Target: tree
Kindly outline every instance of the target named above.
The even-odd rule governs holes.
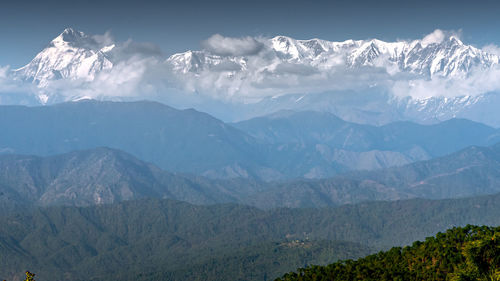
[[[35,275],[36,274],[29,272],[31,271],[26,271],[26,277],[25,281],[35,281],[34,277]]]

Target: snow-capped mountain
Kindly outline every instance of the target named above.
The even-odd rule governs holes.
[[[486,68],[499,64],[500,58],[496,55],[487,53],[477,48],[463,43],[456,36],[449,36],[438,42],[427,43],[423,40],[392,42],[386,42],[375,39],[371,40],[349,40],[342,42],[333,42],[319,39],[299,40],[284,36],[278,36],[268,39],[259,39],[265,47],[260,53],[246,56],[217,55],[207,50],[189,51],[172,55],[165,62],[178,74],[198,74],[202,72],[214,72],[229,78],[228,74],[240,74],[244,77],[252,77],[274,73],[285,64],[305,66],[320,72],[340,67],[355,70],[362,67],[396,67],[396,71],[412,73],[424,77],[451,77],[467,75],[469,71],[475,67]],[[68,27],[58,36],[27,65],[14,71],[17,78],[31,82],[43,88],[52,80],[64,79],[92,81],[100,71],[112,68],[113,64],[110,54],[116,45],[102,46],[93,37]],[[258,59],[252,58],[258,55]]]
[[[241,116],[235,118],[242,119],[281,110],[306,110],[329,111],[347,120],[360,123],[383,124],[398,120],[410,120],[425,123],[430,123],[457,117],[468,118],[495,126],[500,126],[500,116],[493,114],[488,117],[482,117],[480,108],[500,106],[500,101],[492,91],[493,87],[485,87],[484,91],[474,86],[489,83],[481,71],[498,69],[500,57],[473,46],[464,44],[457,36],[437,31],[432,36],[410,41],[386,42],[379,40],[349,40],[341,42],[332,42],[318,39],[298,40],[284,36],[269,38],[258,38],[264,47],[259,52],[248,55],[221,55],[206,49],[175,54],[168,58],[167,62],[178,76],[186,78],[198,93],[209,85],[216,92],[231,91],[230,97],[258,92],[277,85],[275,94],[265,96],[257,102],[252,102],[239,111]],[[367,84],[361,89],[334,87],[348,82],[357,86]],[[394,97],[394,85],[402,82],[404,90]],[[460,84],[463,79],[475,78],[463,84],[475,91],[468,93]],[[314,86],[319,85],[318,89],[302,87],[308,83]],[[418,95],[409,95],[413,89]],[[346,72],[351,76],[341,76]],[[490,72],[490,77],[496,76]],[[279,89],[284,84],[284,90]]]
[[[216,40],[239,40],[235,45],[243,50],[225,49],[217,52],[217,46],[205,47],[201,50],[174,54],[165,59],[121,61],[120,59],[134,57],[136,51],[146,57],[149,53],[133,46],[124,52],[124,44],[114,43],[68,28],[55,38],[27,65],[12,72],[16,80],[31,83],[35,86],[31,96],[43,104],[83,98],[89,93],[104,99],[108,96],[119,99],[124,92],[121,85],[129,86],[126,99],[145,99],[142,89],[169,88],[175,89],[158,99],[178,107],[195,107],[225,120],[231,121],[263,115],[283,109],[329,111],[346,120],[362,123],[383,124],[398,120],[409,120],[428,123],[459,117],[467,118],[500,127],[500,116],[495,112],[500,104],[500,86],[481,87],[496,79],[498,71],[483,75],[480,70],[495,70],[500,63],[499,56],[464,43],[456,36],[438,31],[419,40],[388,42],[377,40],[348,40],[341,42],[333,42],[319,39],[299,40],[284,36],[269,38],[252,38],[247,40],[252,46],[243,49],[244,40],[217,36]],[[409,94],[414,81],[419,82],[418,95]],[[393,86],[403,81],[403,91],[396,95]],[[457,88],[452,85],[470,77],[474,78],[471,83],[458,84]],[[141,77],[147,70],[154,75]],[[231,111],[227,109],[227,101],[232,102]],[[435,88],[436,83],[446,84],[441,88]],[[344,87],[350,83],[358,88]],[[64,89],[65,93],[58,93],[58,89]],[[475,93],[468,93],[468,89],[474,89]],[[487,117],[483,112],[492,112]],[[450,91],[441,94],[442,89]],[[193,104],[193,98],[200,101]]]
[[[49,45],[39,53],[35,57],[32,61],[22,68],[15,70],[15,76],[22,80],[32,82],[40,88],[46,87],[52,81],[61,79],[80,80],[89,81],[93,80],[97,73],[103,70],[112,68],[113,64],[107,55],[114,47],[114,45],[105,46],[101,46],[92,37],[87,35],[82,32],[67,28],[61,34],[51,41]]]
[[[300,64],[313,67],[320,71],[342,66],[353,68],[372,66],[396,66],[398,70],[428,77],[440,76],[445,77],[466,75],[474,67],[488,68],[499,63],[500,59],[497,55],[487,53],[479,49],[464,43],[454,36],[449,36],[438,42],[427,43],[422,40],[391,42],[386,42],[375,39],[371,40],[349,40],[342,42],[332,42],[318,39],[304,40],[298,40],[284,36],[278,36],[270,39],[261,39],[266,47],[263,51],[269,52],[260,57],[259,64],[253,71],[274,71],[279,63],[287,63]],[[230,63],[234,66],[228,71],[235,72],[242,72],[249,71],[247,64],[250,58],[243,56],[220,56],[205,50],[200,51],[190,51],[173,55],[167,60],[178,73],[198,72],[212,70],[219,71],[222,65]]]

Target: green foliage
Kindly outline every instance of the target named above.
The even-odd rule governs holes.
[[[293,269],[313,263],[326,264],[341,259],[365,256],[374,250],[358,243],[315,239],[308,240],[290,232],[290,221],[294,214],[274,215],[251,207],[231,205],[197,206],[170,200],[140,200],[118,204],[83,208],[69,207],[58,207],[39,209],[30,214],[0,218],[0,253],[1,274],[10,279],[27,266],[36,272],[39,280],[135,280],[234,280],[234,276],[246,280],[271,280]],[[304,220],[302,215],[297,220]]]
[[[483,226],[482,227],[469,225],[462,228],[453,228],[443,233],[439,233],[434,237],[429,237],[423,242],[415,242],[412,246],[391,248],[387,251],[365,257],[356,261],[348,260],[338,262],[325,266],[312,266],[298,269],[296,273],[289,273],[275,280],[280,281],[361,280],[454,280],[458,281],[475,280],[500,280],[500,227],[495,228]]]
[[[0,253],[1,277],[12,280],[12,276],[29,268],[36,272],[39,280],[107,280],[111,278],[117,280],[271,280],[297,268],[313,264],[327,264],[340,259],[355,259],[396,245],[406,245],[455,225],[477,224],[500,225],[500,195],[486,197],[439,201],[427,200],[416,200],[393,202],[376,202],[325,209],[278,209],[265,211],[246,206],[227,204],[200,206],[169,200],[145,200],[129,201],[118,204],[87,207],[54,207],[38,209],[28,214],[0,217]]]

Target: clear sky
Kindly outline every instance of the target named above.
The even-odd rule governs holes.
[[[462,30],[463,40],[467,43],[479,46],[493,43],[500,46],[500,1],[481,0],[475,1],[450,0],[440,1],[382,1],[365,0],[351,1],[256,0],[250,1],[226,0],[136,1],[121,0],[103,1],[60,1],[56,0],[36,1],[2,1],[0,8],[0,66],[9,65],[15,68],[25,64],[53,38],[65,28],[70,27],[92,34],[102,34],[109,30],[117,40],[122,41],[131,38],[136,41],[156,43],[167,55],[189,49],[199,49],[199,42],[216,33],[228,36],[262,35],[266,36],[285,35],[300,39],[317,38],[338,41],[349,39],[360,39],[377,38],[383,40],[410,39],[420,38],[438,28],[446,30]]]

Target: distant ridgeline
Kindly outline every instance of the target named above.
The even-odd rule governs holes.
[[[356,261],[349,260],[337,262],[326,266],[314,266],[298,269],[298,273],[288,273],[276,281],[309,280],[448,280],[500,280],[500,227],[473,226],[469,225],[463,228],[454,228],[443,233],[439,233],[434,237],[427,238],[424,242],[415,242],[412,246],[404,247],[395,247],[387,251],[365,257]]]

